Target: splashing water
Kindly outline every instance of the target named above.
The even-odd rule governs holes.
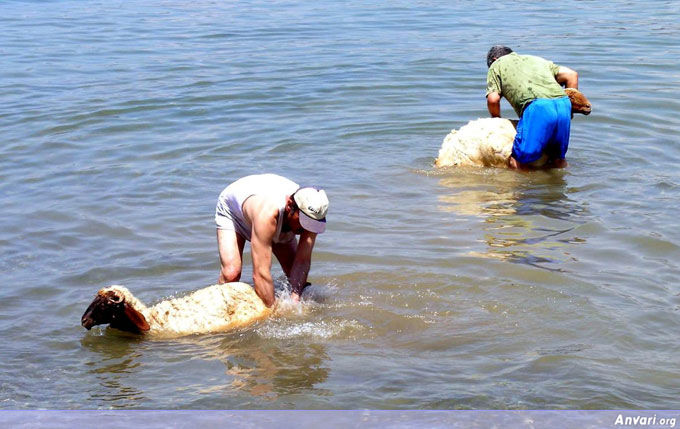
[[[356,320],[307,320],[335,294],[336,286],[331,284],[317,285],[310,285],[305,288],[299,301],[292,297],[292,289],[286,278],[282,276],[275,281],[277,303],[274,312],[275,317],[270,319],[266,324],[256,329],[257,333],[264,337],[278,339],[307,338],[327,339],[347,334],[347,330],[359,330],[364,327]]]
[[[275,312],[276,316],[292,316],[303,317],[307,315],[316,307],[327,301],[331,295],[333,295],[336,288],[332,285],[310,285],[305,287],[299,300],[292,298],[292,288],[285,275],[275,280],[275,292],[277,302]]]
[[[258,328],[256,332],[263,337],[274,339],[282,339],[305,338],[328,339],[338,337],[348,337],[348,333],[355,331],[359,331],[364,328],[360,323],[355,320],[331,320],[327,321],[319,321],[291,324],[290,321],[280,321],[276,323],[268,324]]]

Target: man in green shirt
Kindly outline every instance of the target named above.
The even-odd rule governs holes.
[[[571,117],[571,104],[561,85],[578,90],[578,74],[573,70],[536,56],[516,54],[507,46],[495,45],[487,53],[487,63],[489,70],[487,76],[487,107],[492,117],[501,117],[500,101],[502,96],[506,98],[520,118],[511,156],[508,163],[511,168],[519,169],[542,165],[559,168],[568,166],[565,157],[568,147]]]

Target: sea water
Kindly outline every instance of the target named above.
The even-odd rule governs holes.
[[[564,409],[679,408],[680,256],[679,176],[680,6],[679,2],[564,2],[314,1],[58,1],[0,2],[0,336],[0,409]],[[217,195],[233,179],[260,172],[279,173],[301,183],[325,187],[330,199],[327,232],[318,237],[304,303],[276,317],[235,332],[153,342],[104,329],[83,330],[79,318],[100,286],[123,284],[148,305],[217,282],[219,268],[213,219]],[[485,104],[486,51],[499,42],[521,53],[539,55],[578,71],[580,87],[594,105],[592,115],[573,117],[567,169],[526,173],[497,169],[460,168],[434,169],[433,162],[446,133],[488,113]],[[247,245],[242,280],[252,282],[252,265]],[[284,293],[281,269],[273,262],[279,293]],[[504,101],[502,115],[514,119],[513,111]]]

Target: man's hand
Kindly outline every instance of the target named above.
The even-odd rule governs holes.
[[[291,299],[295,302],[300,302],[301,295],[305,288],[311,285],[311,283],[310,282],[306,282],[302,289],[301,289],[299,293],[295,292],[292,292],[291,295]]]

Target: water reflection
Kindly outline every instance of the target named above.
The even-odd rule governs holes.
[[[316,386],[327,380],[330,370],[328,366],[329,357],[324,344],[310,343],[303,338],[293,341],[280,341],[264,338],[251,329],[229,333],[185,337],[171,340],[158,341],[132,336],[110,328],[85,335],[81,341],[82,346],[93,354],[85,363],[97,383],[90,383],[90,390],[86,393],[94,403],[90,405],[118,408],[145,407],[158,398],[150,398],[152,392],[162,391],[165,396],[174,396],[180,391],[194,390],[202,396],[212,398],[212,407],[225,397],[242,396],[267,402],[277,400],[281,395],[307,393],[326,395],[330,393]],[[201,403],[186,406],[206,407]],[[216,371],[216,362],[221,369]]]
[[[141,340],[124,333],[119,333],[114,330],[107,330],[106,334],[100,335],[86,334],[81,341],[81,345],[92,353],[92,359],[85,362],[85,366],[89,368],[88,372],[98,383],[83,383],[89,386],[88,391],[89,398],[96,402],[103,401],[107,406],[115,408],[125,408],[137,406],[147,399],[141,390],[137,387],[130,385],[131,375],[139,371],[141,351],[137,348]]]
[[[317,394],[327,394],[326,390],[316,387],[327,379],[330,372],[327,362],[329,357],[323,344],[297,341],[293,344],[270,340],[260,337],[253,332],[245,336],[232,334],[222,337],[207,337],[198,339],[203,350],[202,359],[218,360],[225,365],[226,384],[208,387],[210,391],[221,390],[233,391],[237,390],[265,400],[276,400],[281,395],[293,394],[312,391]]]
[[[561,170],[542,171],[523,173],[502,169],[457,168],[443,171],[439,183],[444,189],[438,198],[440,210],[453,212],[465,216],[475,216],[483,219],[481,241],[486,242],[487,248],[483,252],[474,251],[469,253],[474,256],[498,259],[532,266],[552,271],[561,271],[561,267],[551,266],[571,258],[567,249],[573,244],[586,241],[573,235],[574,228],[583,223],[582,215],[586,209],[580,203],[569,198],[565,173]]]

